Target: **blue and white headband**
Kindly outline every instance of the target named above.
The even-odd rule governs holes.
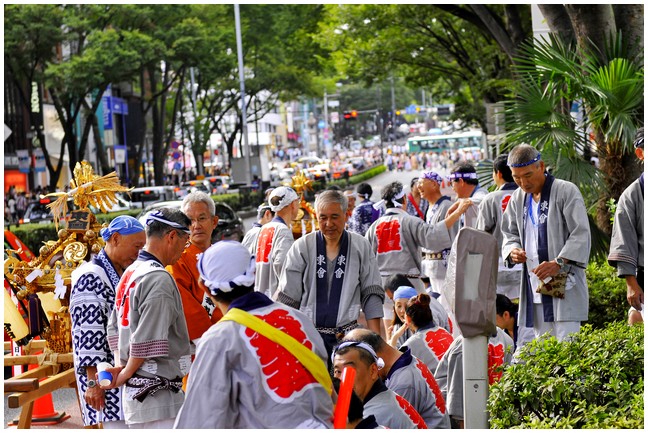
[[[108,227],[103,228],[100,230],[100,234],[106,243],[111,238],[113,234],[118,233],[122,235],[128,235],[143,232],[145,229],[143,225],[134,217],[126,215],[120,215],[111,221]]]
[[[391,199],[392,204],[396,207],[399,207],[403,204],[397,201],[405,196],[405,192],[404,189],[403,189]],[[374,209],[378,210],[385,207],[386,199],[385,201],[384,199],[377,202],[373,205]]]
[[[332,363],[337,352],[342,349],[348,347],[358,347],[363,349],[367,351],[371,354],[375,361],[379,370],[383,368],[385,364],[383,359],[377,356],[377,355],[373,348],[368,344],[363,342],[353,341],[345,341],[340,344],[336,347],[334,349],[331,355],[331,359]]]
[[[428,179],[437,182],[438,184],[442,184],[443,180],[441,176],[435,172],[431,171],[426,171],[421,173],[421,178],[426,179]]]
[[[231,291],[237,286],[242,286],[249,287],[254,285],[255,281],[255,270],[256,264],[255,257],[250,255],[249,251],[240,242],[223,240],[218,242],[207,249],[205,252],[198,255],[198,269],[204,284],[214,296],[218,291],[226,293]]]
[[[455,173],[451,173],[448,177],[448,180],[470,179],[477,179],[477,173],[473,172],[453,172]]]
[[[516,168],[525,167],[535,163],[541,160],[541,154],[539,151],[535,158],[529,161],[530,162],[520,163],[514,164],[510,162],[510,154],[507,162],[507,166]]]
[[[153,221],[157,221],[170,226],[183,232],[187,234],[191,233],[189,228],[178,223],[167,219],[160,211],[152,211],[147,215],[146,220],[146,226],[150,225]]]

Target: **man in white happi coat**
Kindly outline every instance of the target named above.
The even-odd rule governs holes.
[[[545,171],[545,165],[541,158],[541,153],[530,145],[520,144],[510,151],[508,161],[514,180],[521,187],[514,192],[504,213],[501,228],[503,236],[502,255],[509,267],[522,262],[524,267],[521,281],[519,323],[534,328],[536,338],[548,331],[560,341],[567,339],[568,335],[580,331],[581,321],[587,320],[589,299],[585,270],[589,259],[590,247],[590,227],[584,202],[581,193],[573,183],[558,179]],[[564,299],[536,292],[541,282],[548,283],[560,273],[566,280]]]
[[[276,295],[276,300],[300,310],[310,317],[323,339],[329,353],[346,332],[359,326],[357,321],[362,309],[369,329],[380,333],[380,320],[383,314],[382,307],[384,293],[375,257],[366,239],[358,234],[345,231],[347,198],[340,191],[326,190],[318,195],[315,204],[319,228],[317,232],[311,232],[297,240],[288,252]]]
[[[262,227],[257,240],[256,257],[256,272],[255,289],[273,298],[278,285],[280,274],[285,264],[286,256],[294,241],[291,225],[293,220],[298,216],[300,198],[292,188],[283,186],[276,188],[270,193],[269,200],[270,209],[275,213],[274,218]]]
[[[190,234],[190,219],[178,209],[161,208],[148,214],[146,222],[147,243],[135,262],[126,269],[118,285],[115,304],[108,327],[109,347],[116,352],[117,366],[107,370],[113,374],[112,384],[101,388],[108,389],[123,386],[123,405],[126,423],[131,428],[171,428],[183,402],[182,379],[190,367],[190,342],[180,294],[174,279],[165,267],[174,263],[179,259],[188,243]]]
[[[425,289],[421,278],[421,247],[436,251],[450,247],[452,243],[449,230],[459,219],[461,215],[472,203],[468,200],[460,200],[457,208],[441,222],[431,226],[421,219],[409,215],[405,209],[407,202],[402,182],[392,182],[384,187],[381,193],[382,199],[376,206],[384,205],[386,209],[385,214],[373,223],[365,235],[376,257],[383,285],[388,277],[396,273],[404,273],[419,293],[424,293]],[[385,317],[390,316],[394,306],[391,302],[385,302],[383,309]]]
[[[444,220],[447,212],[452,204],[451,198],[441,193],[441,186],[443,182],[443,178],[437,173],[433,171],[427,171],[422,173],[419,179],[418,186],[422,196],[430,203],[426,215],[426,222],[430,225],[434,225]],[[430,279],[430,286],[431,296],[440,296],[444,291],[443,287],[447,268],[447,258],[450,252],[450,247],[435,251],[422,248],[422,258],[421,265],[422,273]],[[452,243],[457,234],[460,225],[456,223],[448,229],[450,237]]]
[[[411,351],[407,349],[402,352],[392,347],[379,335],[367,329],[356,329],[347,334],[343,341],[358,341],[368,344],[384,362],[384,367],[378,370],[379,375],[389,389],[407,400],[421,416],[429,429],[444,428],[450,428],[450,420],[446,413],[445,402],[433,374],[423,362],[412,355]]]
[[[255,255],[256,254],[258,238],[261,230],[263,226],[271,221],[274,216],[269,204],[264,202],[257,207],[257,219],[246,233],[241,243],[247,248],[251,255]]]
[[[630,306],[628,322],[631,324],[643,322],[644,310],[644,293],[643,289],[644,267],[643,229],[644,225],[643,206],[644,174],[642,173],[639,178],[627,187],[621,195],[618,201],[615,215],[608,259],[609,264],[617,269],[617,275],[626,280],[627,292],[627,299]],[[643,132],[643,127],[638,129],[634,140],[635,152],[638,158],[643,162],[644,155]]]
[[[488,194],[488,190],[480,186],[475,166],[471,163],[466,161],[457,163],[451,170],[451,173],[448,177],[453,190],[456,194],[458,199],[469,199],[473,205],[466,210],[459,220],[459,229],[466,227],[474,227],[476,226],[481,200]],[[447,210],[451,213],[460,204],[456,202]]]
[[[341,378],[345,368],[350,367],[356,370],[353,390],[364,403],[364,417],[374,416],[377,423],[390,429],[427,429],[427,425],[421,416],[411,404],[403,397],[386,387],[379,375],[379,370],[384,367],[384,361],[379,358],[371,346],[364,342],[348,340],[341,343],[333,350],[332,359],[334,377]]]
[[[242,245],[234,241],[221,241],[209,248],[200,258],[198,266],[204,288],[225,316],[206,332],[198,346],[196,357],[188,376],[187,397],[175,423],[175,428],[246,429],[261,429],[330,428],[333,411],[331,378],[326,367],[326,351],[322,340],[308,316],[294,309],[271,300],[264,294],[254,290],[254,259]],[[292,340],[308,357],[290,345]]]
[[[96,381],[97,365],[102,362],[114,363],[114,357],[108,345],[107,326],[115,301],[115,292],[121,276],[126,268],[136,260],[146,241],[145,229],[137,219],[123,214],[113,219],[107,227],[101,229],[100,233],[106,244],[104,248],[88,262],[83,263],[72,274],[72,285],[69,310],[72,322],[72,338],[75,372],[84,426],[93,426],[101,423],[104,428],[126,428],[121,399],[121,387],[105,391],[98,386]]]

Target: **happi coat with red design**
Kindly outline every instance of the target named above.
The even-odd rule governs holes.
[[[108,340],[111,350],[119,350],[120,365],[125,366],[130,357],[146,359],[134,374],[149,378],[161,377],[171,380],[184,377],[189,370],[191,359],[189,337],[180,295],[174,279],[158,259],[143,249],[139,254],[138,259],[126,269],[117,288],[115,304],[108,326]],[[147,396],[141,402],[136,399],[138,388],[130,386],[128,382],[124,385],[123,401],[126,424],[142,423],[172,418],[176,416],[184,400],[184,393],[165,389],[159,390]]]
[[[403,353],[391,367],[385,380],[385,386],[407,400],[421,416],[429,429],[444,428],[450,428],[450,421],[440,389],[434,378],[433,374],[422,361],[413,356],[409,349],[405,349]]]
[[[189,374],[186,400],[176,420],[175,428],[257,429],[332,428],[333,403],[330,394],[297,359],[281,345],[234,321],[221,321],[210,328],[204,335],[197,348],[197,353]],[[283,304],[275,303],[259,292],[253,292],[236,299],[230,304],[230,308],[237,308],[245,311],[288,334],[320,357],[326,364],[326,351],[321,338],[310,319],[302,313]]]
[[[421,275],[421,247],[438,252],[451,246],[452,241],[444,220],[434,225],[430,225],[421,219],[410,215],[405,210],[398,208],[388,208],[384,216],[374,222],[365,235],[376,255],[381,276],[388,276],[397,273],[405,274],[412,277],[417,277]]]
[[[401,349],[404,347],[411,349],[413,355],[425,363],[431,371],[435,371],[439,362],[454,340],[453,336],[446,329],[433,325],[419,328],[401,347]]]
[[[255,290],[259,291],[269,297],[272,298],[277,288],[281,272],[283,268],[288,251],[294,242],[294,238],[291,228],[280,217],[276,216],[272,221],[268,222],[261,229],[257,241],[255,257],[256,262],[255,273]]]

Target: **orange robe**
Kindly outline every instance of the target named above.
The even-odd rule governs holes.
[[[203,289],[199,286],[199,274],[197,266],[197,255],[204,252],[192,243],[183,253],[179,260],[174,265],[165,267],[173,276],[178,287],[181,296],[184,313],[190,340],[202,337],[203,333],[213,324],[217,322],[223,316],[220,310],[217,306],[210,317],[202,304],[205,293]]]

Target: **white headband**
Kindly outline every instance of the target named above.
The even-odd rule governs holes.
[[[398,200],[405,196],[405,191],[403,188],[400,193],[396,194],[391,200],[392,204],[397,208],[402,206],[402,203],[401,203],[396,200]],[[386,200],[383,199],[374,204],[373,207],[378,210],[385,207]]]
[[[268,202],[272,211],[276,213],[293,202],[294,201],[299,199],[299,197],[293,189],[289,187],[278,187],[273,190],[268,198]],[[278,197],[281,199],[277,205],[272,205],[273,197]]]
[[[204,285],[209,288],[210,292],[215,296],[217,291],[224,292],[231,292],[237,286],[253,287],[255,280],[255,257],[250,255],[248,250],[241,244],[235,241],[219,241],[206,250],[204,253],[198,255],[198,269]]]
[[[384,360],[382,358],[378,357],[376,353],[372,347],[368,344],[363,342],[353,341],[346,341],[339,344],[333,351],[331,355],[331,359],[332,363],[337,352],[341,349],[348,347],[358,347],[363,349],[367,351],[371,354],[375,361],[379,370],[385,366]]]

